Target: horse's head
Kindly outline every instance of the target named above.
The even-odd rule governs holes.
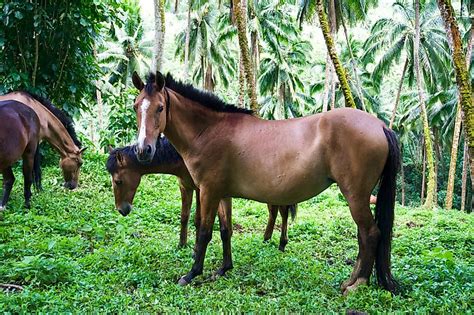
[[[64,179],[64,187],[73,190],[78,186],[79,178],[80,168],[83,164],[82,155],[86,148],[82,148],[73,153],[71,153],[61,158],[60,163],[60,167],[61,167]]]
[[[156,150],[156,143],[161,134],[166,128],[169,97],[165,88],[165,77],[159,72],[155,74],[150,74],[145,85],[136,72],[134,72],[132,80],[134,85],[140,92],[134,104],[134,110],[136,111],[139,134],[135,153],[138,159],[142,163],[148,163],[152,160]]]
[[[116,210],[125,217],[131,212],[134,197],[141,180],[141,173],[137,171],[137,170],[130,161],[130,157],[118,150],[112,150],[110,147],[109,152],[109,157],[107,163],[107,168],[112,177],[112,183],[114,194]]]

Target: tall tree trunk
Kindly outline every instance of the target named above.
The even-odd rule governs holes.
[[[403,155],[403,149],[402,145],[400,151],[401,161],[400,165],[401,183],[401,205],[404,206],[405,206],[405,178],[404,174]]]
[[[330,56],[340,83],[345,99],[346,107],[356,108],[356,107],[350,88],[347,78],[346,72],[339,60],[333,38],[331,37],[330,28],[327,19],[326,14],[324,9],[323,0],[316,0],[316,4],[320,23],[323,34],[328,52]]]
[[[327,54],[325,72],[325,81],[323,98],[322,111],[326,112],[328,107],[328,103],[330,88],[331,80],[332,62],[331,62],[329,54]]]
[[[246,92],[245,83],[245,73],[242,58],[239,58],[239,70],[238,74],[239,84],[239,92],[238,101],[239,107],[244,108],[245,108],[245,90]]]
[[[467,178],[468,158],[468,144],[466,138],[465,140],[463,157],[462,178],[461,201],[461,211],[464,211],[466,206],[467,188]]]
[[[190,68],[189,63],[189,59],[190,39],[191,19],[191,14],[193,2],[193,0],[188,0],[187,21],[187,26],[185,36],[185,47],[184,54],[185,54],[184,58],[185,76],[185,80],[189,80],[189,72]]]
[[[177,13],[178,11],[179,4],[179,0],[175,0],[174,13]]]
[[[362,85],[359,79],[359,77],[353,52],[350,42],[348,32],[345,23],[342,10],[340,4],[339,7],[341,23],[343,27],[344,34],[348,48],[348,49],[350,56],[350,61],[354,77],[356,90],[359,99],[361,103],[362,109],[362,110],[366,111],[366,109],[364,97],[362,90]]]
[[[212,65],[208,62],[206,69],[205,76],[205,89],[211,92],[214,92],[215,82],[214,84],[213,76]]]
[[[424,142],[424,137],[423,139],[422,158],[422,176],[421,195],[421,204],[423,205],[425,198],[426,177],[426,148]]]
[[[459,102],[456,114],[451,153],[447,189],[446,202],[445,206],[448,210],[452,209],[453,196],[455,175],[458,149],[459,145],[462,118],[463,114],[462,111],[462,107]],[[467,46],[466,57],[466,66],[468,70],[470,67],[470,63],[472,51],[472,47],[474,34],[474,18],[471,18],[471,22],[470,35]],[[450,28],[446,28],[449,40],[450,46],[452,52],[454,51],[452,34]],[[459,93],[458,96],[460,98]]]
[[[405,75],[408,65],[409,61],[408,58],[407,58],[404,64],[403,71],[402,69],[402,74],[400,80],[399,86],[397,92],[395,103],[392,113],[391,119],[390,121],[389,128],[391,129],[393,128],[393,124],[395,119],[398,106],[400,98],[402,88]]]
[[[420,103],[424,137],[425,141],[427,166],[428,170],[427,193],[424,206],[429,209],[433,209],[435,198],[435,184],[436,177],[435,172],[433,150],[433,146],[429,127],[427,111],[426,109],[422,78],[420,70],[419,56],[420,34],[420,24],[419,13],[420,7],[419,0],[415,0],[415,31],[414,56],[415,72],[419,99]]]
[[[165,27],[165,16],[164,7],[165,5],[164,0],[154,0],[155,29],[154,52],[153,68],[157,71],[161,71],[162,67],[163,59],[164,43]]]
[[[468,151],[470,163],[471,185],[474,185],[474,106],[474,102],[471,87],[471,80],[470,75],[466,66],[465,57],[462,46],[461,35],[450,0],[437,0],[438,6],[442,16],[447,33],[451,34],[452,38],[453,52],[453,59],[454,67],[459,93],[458,92],[459,102],[462,108],[464,115],[463,123],[464,125],[466,135],[466,139],[468,143]],[[472,191],[474,191],[474,187],[472,187]]]
[[[241,0],[233,0],[233,11],[235,18],[237,26],[239,44],[241,56],[244,68],[246,82],[247,84],[247,89],[249,96],[251,109],[258,115],[259,106],[257,102],[256,85],[254,81],[254,70],[252,67],[252,63],[250,55],[248,42],[247,37],[246,17],[244,13],[247,9],[242,6]]]
[[[335,109],[336,97],[336,77],[334,73],[335,72],[331,72],[331,101],[330,106],[331,110],[333,110]]]

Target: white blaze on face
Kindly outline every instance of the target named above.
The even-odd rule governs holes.
[[[150,105],[150,101],[146,99],[143,99],[141,106],[140,114],[141,116],[141,124],[139,132],[138,143],[138,148],[142,150],[144,149],[144,143],[146,136],[146,123],[147,111]]]

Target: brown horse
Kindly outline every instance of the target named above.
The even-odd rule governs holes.
[[[383,122],[369,114],[358,110],[345,108],[300,118],[276,121],[267,121],[254,116],[250,111],[226,104],[213,95],[176,81],[169,75],[165,78],[161,73],[149,75],[146,86],[135,73],[132,82],[141,91],[134,104],[140,133],[137,154],[138,160],[147,161],[153,157],[156,142],[162,132],[167,137],[183,158],[194,182],[200,188],[201,218],[198,246],[195,261],[189,273],[181,278],[179,284],[185,285],[202,272],[207,246],[212,236],[212,228],[219,200],[225,197],[240,197],[277,205],[296,204],[319,194],[333,183],[337,183],[348,203],[352,217],[358,228],[359,253],[351,277],[340,286],[344,294],[368,282],[374,265],[379,283],[390,292],[396,289],[396,283],[392,277],[390,265],[392,229],[393,225],[396,179],[399,164],[399,148],[394,132],[386,128]],[[369,201],[371,192],[380,179],[380,184],[374,218],[370,210]]]
[[[60,166],[62,170],[65,182],[63,186],[69,189],[74,189],[78,186],[80,168],[83,162],[82,158],[82,154],[86,148],[81,148],[81,144],[77,138],[72,121],[66,114],[51,104],[49,100],[27,92],[13,92],[0,97],[0,101],[9,100],[15,100],[28,106],[35,111],[40,120],[40,140],[45,140],[53,146],[60,154]]]
[[[142,164],[138,161],[134,152],[135,147],[128,146],[110,151],[106,167],[112,178],[116,210],[125,216],[131,212],[134,197],[143,175],[157,173],[174,175],[178,178],[182,202],[181,211],[181,229],[179,246],[185,246],[187,242],[187,229],[194,190],[196,193],[196,206],[195,226],[197,232],[200,224],[200,216],[199,193],[185,165],[183,160],[179,154],[166,138],[162,137],[157,141],[157,148],[151,162],[147,164]],[[274,206],[268,205],[270,215],[264,237],[265,242],[271,238],[274,227],[277,214],[280,211],[282,218],[281,236],[279,249],[283,251],[288,241],[287,231],[288,217],[289,209],[294,218],[297,210],[290,206]],[[219,210],[221,220],[225,220],[225,213],[231,213],[231,199],[221,202]],[[229,226],[225,223],[221,223],[221,228]]]
[[[36,187],[40,187],[41,175],[38,158],[39,128],[40,123],[37,115],[31,108],[17,101],[0,101],[0,139],[0,171],[3,175],[3,197],[0,206],[0,211],[5,209],[14,183],[15,179],[12,169],[12,165],[22,157],[23,163],[24,189],[25,207],[30,209],[31,190],[31,186],[34,181]]]

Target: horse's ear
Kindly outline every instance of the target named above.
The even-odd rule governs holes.
[[[109,143],[108,148],[109,153],[110,155],[113,151],[113,148]]]
[[[133,84],[139,91],[143,90],[144,86],[144,84],[140,77],[136,71],[134,71],[132,76],[132,80]]]
[[[84,147],[80,149],[79,153],[81,154],[89,147]]]
[[[165,84],[165,78],[161,72],[157,71],[156,74],[155,78],[155,82],[157,86],[157,91],[161,91],[163,88]]]
[[[120,167],[122,167],[124,163],[123,157],[121,152],[119,150],[116,155],[116,159]]]

